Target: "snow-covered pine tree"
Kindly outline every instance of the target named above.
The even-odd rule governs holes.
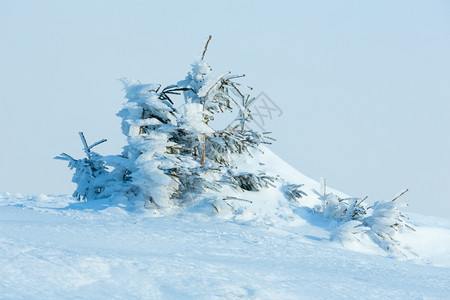
[[[322,180],[320,193],[314,190],[313,191],[319,198],[320,204],[314,207],[314,211],[323,214],[325,217],[336,220],[341,223],[331,235],[331,240],[351,240],[351,238],[366,232],[372,239],[376,243],[384,250],[394,255],[408,256],[400,249],[400,244],[394,237],[395,233],[404,229],[415,230],[407,221],[407,217],[399,210],[400,205],[395,201],[408,191],[407,189],[401,192],[390,201],[377,201],[371,206],[364,205],[367,197],[361,198],[342,198],[332,193],[326,193],[325,181]]]
[[[333,193],[328,193],[322,194],[313,189],[313,191],[318,197],[321,203],[315,207],[314,210],[316,212],[321,213],[327,218],[331,219],[335,219],[339,221],[362,220],[366,216],[368,207],[364,206],[364,202],[368,197],[360,198],[341,198],[337,195]]]
[[[122,120],[122,131],[127,137],[127,143],[121,155],[101,157],[102,177],[105,183],[100,190],[93,186],[93,179],[80,174],[92,174],[84,171],[82,162],[63,155],[73,166],[78,165],[75,178],[87,178],[81,186],[86,189],[76,193],[88,199],[92,198],[86,191],[97,190],[96,197],[107,198],[119,198],[142,201],[152,207],[167,208],[174,206],[195,204],[198,199],[224,200],[237,199],[222,192],[223,185],[246,191],[256,191],[269,186],[278,179],[262,172],[252,173],[234,167],[236,156],[251,156],[253,149],[260,149],[261,144],[270,143],[271,139],[267,135],[250,129],[245,125],[252,120],[249,107],[254,99],[241,91],[244,87],[236,81],[244,75],[233,75],[229,72],[216,77],[211,76],[211,68],[204,60],[210,37],[200,60],[196,61],[185,79],[163,89],[160,85],[146,84],[130,80],[123,80],[127,101],[118,115]],[[233,110],[233,106],[239,108],[239,124],[215,131],[211,126],[215,114]],[[181,108],[175,109],[170,96],[181,92],[184,94],[185,102]],[[90,160],[98,158],[91,154]]]
[[[75,169],[75,172],[71,181],[78,185],[72,196],[79,200],[92,200],[99,199],[107,186],[109,181],[108,174],[104,159],[100,154],[92,151],[92,148],[106,141],[106,139],[101,140],[88,146],[87,142],[83,133],[79,132],[80,138],[83,144],[83,149],[86,155],[86,158],[79,159],[75,159],[71,156],[65,153],[63,153],[55,157],[55,159],[69,161],[69,169]]]
[[[409,190],[406,189],[399,193],[391,201],[377,201],[371,208],[371,214],[362,221],[364,225],[370,228],[369,234],[377,244],[386,251],[395,255],[399,255],[407,256],[404,252],[400,250],[400,244],[394,237],[395,233],[403,229],[412,230],[416,230],[407,222],[407,218],[399,209],[400,204],[396,202],[396,201]]]
[[[178,197],[179,185],[177,178],[177,172],[186,161],[181,159],[179,154],[181,147],[172,141],[177,128],[175,109],[169,95],[178,91],[178,87],[170,86],[160,91],[160,86],[152,84],[142,84],[136,81],[128,80],[123,80],[127,101],[123,108],[117,115],[122,118],[122,131],[127,137],[128,145],[124,147],[123,156],[128,159],[128,168],[132,184],[138,192],[135,199],[158,208],[168,208],[175,205],[174,201]]]
[[[335,220],[339,224],[335,230],[331,232],[330,239],[334,241],[346,242],[347,241],[359,240],[359,237],[369,229],[364,224],[364,219],[368,212],[369,207],[366,206],[364,201],[368,198],[367,197],[361,198],[342,198],[333,193],[327,193],[326,183],[325,178],[321,178],[321,191],[319,192],[313,189],[312,191],[317,195],[320,202],[312,209],[317,213],[321,213],[327,218]]]

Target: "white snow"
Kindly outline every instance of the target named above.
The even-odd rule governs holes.
[[[390,257],[371,240],[363,236],[358,240],[348,240],[336,238],[340,233],[337,223],[314,213],[311,208],[317,203],[311,189],[320,190],[320,184],[298,172],[266,148],[257,160],[266,165],[241,162],[242,169],[260,168],[271,175],[279,175],[290,183],[304,184],[304,190],[309,196],[301,200],[305,207],[294,208],[284,203],[278,188],[270,188],[261,192],[246,192],[245,198],[253,201],[251,209],[232,216],[217,216],[213,208],[181,210],[169,215],[155,217],[150,210],[133,208],[125,202],[108,203],[103,201],[79,202],[69,196],[38,195],[34,196],[0,193],[0,299],[424,299],[450,299],[450,220],[410,214],[410,222],[417,231],[401,233],[397,237],[405,247],[418,254],[402,260]],[[328,191],[345,195],[327,187]]]

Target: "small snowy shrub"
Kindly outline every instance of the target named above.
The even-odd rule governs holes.
[[[315,212],[323,214],[326,218],[335,219],[341,221],[360,220],[364,218],[367,213],[367,208],[363,203],[367,197],[365,198],[341,198],[335,194],[331,193],[326,194],[322,194],[314,190],[313,191],[318,197],[320,201],[320,204],[313,208]]]
[[[409,190],[404,190],[396,196],[390,201],[377,201],[371,206],[366,206],[364,201],[368,198],[347,198],[343,199],[332,193],[320,193],[313,190],[320,200],[320,204],[313,208],[315,212],[323,214],[326,218],[333,219],[341,223],[331,235],[330,239],[342,241],[357,239],[356,236],[365,233],[369,235],[375,243],[377,243],[381,248],[389,253],[396,255],[400,254],[406,256],[400,249],[400,243],[394,238],[395,233],[403,229],[414,230],[412,226],[407,223],[407,218],[402,214],[396,201],[400,197]],[[326,188],[322,187],[323,191]]]
[[[79,200],[91,200],[100,198],[100,196],[108,183],[108,174],[103,157],[98,153],[91,151],[92,148],[106,141],[107,140],[102,140],[95,143],[90,146],[88,146],[83,133],[81,131],[79,135],[82,141],[86,158],[76,159],[65,153],[59,155],[54,159],[64,160],[69,162],[69,169],[76,169],[72,180],[77,186],[76,190],[74,191],[73,196]]]
[[[394,237],[396,233],[402,230],[415,230],[407,221],[407,217],[400,211],[399,207],[407,205],[397,203],[396,200],[405,193],[408,191],[404,190],[396,196],[390,201],[377,201],[371,208],[371,215],[363,220],[364,225],[370,228],[369,234],[375,242],[386,251],[395,254],[401,254],[406,256],[399,248],[400,244]]]

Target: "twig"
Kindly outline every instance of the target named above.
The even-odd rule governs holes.
[[[393,202],[399,198],[407,192],[408,192],[408,189],[406,189],[403,191],[395,197],[393,198],[391,202]]]
[[[225,198],[224,197],[223,201],[232,200],[236,200],[250,203],[254,203],[251,201],[246,199],[234,197],[233,196],[229,196]]]
[[[359,204],[360,204],[365,201],[368,197],[369,196],[366,196],[360,200]]]
[[[202,54],[201,60],[204,60],[204,57],[206,53],[208,45],[212,37],[213,36],[209,35],[208,39],[205,45],[204,50]]]
[[[245,97],[241,92],[236,86],[233,82],[230,82],[230,84],[239,94],[242,98],[246,98]]]
[[[224,204],[225,203],[234,211],[236,212],[237,210],[230,204],[226,202],[225,202],[225,198],[224,200]]]

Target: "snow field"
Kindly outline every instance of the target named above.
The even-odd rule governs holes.
[[[202,214],[187,213],[161,217],[150,217],[145,211],[130,211],[119,206],[102,209],[101,204],[80,203],[68,196],[28,196],[0,194],[0,299],[131,299],[135,298],[156,299],[409,299],[448,299],[450,294],[450,268],[449,251],[450,228],[448,220],[414,215],[412,220],[418,229],[409,239],[416,242],[422,255],[426,254],[428,260],[401,261],[386,257],[372,244],[370,254],[355,252],[328,241],[329,230],[315,217],[304,214],[302,220],[293,224],[265,224],[258,221],[239,222]]]

